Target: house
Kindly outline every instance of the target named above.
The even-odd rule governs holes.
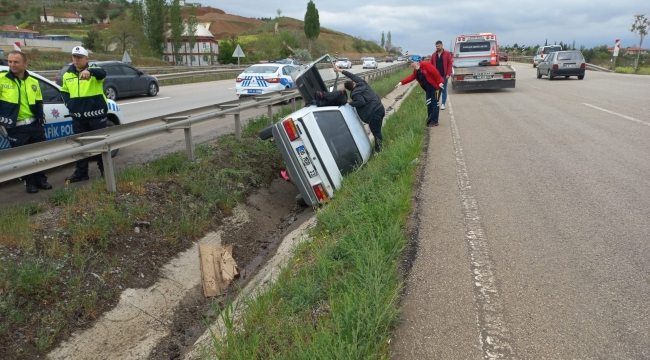
[[[636,55],[640,53],[642,55],[646,55],[648,50],[646,49],[641,48],[637,47],[631,47],[623,48],[621,47],[620,49],[624,54],[629,55]],[[614,49],[614,47],[609,47],[607,50],[611,53],[613,53]]]
[[[163,60],[168,61],[175,65],[200,66],[216,64],[219,52],[218,43],[208,29],[210,24],[197,24],[197,28],[195,34],[196,38],[196,42],[193,48],[189,49],[187,25],[183,34],[183,45],[178,51],[178,59],[174,59],[174,49],[171,40],[170,31],[167,31],[165,39],[165,47],[163,56]]]
[[[36,31],[26,29],[22,29],[12,25],[4,25],[0,27],[0,36],[4,37],[21,38],[32,39],[40,33]]]
[[[49,15],[45,19],[43,15],[40,15],[40,22],[57,23],[83,23],[83,19],[82,15],[66,12],[61,14]]]

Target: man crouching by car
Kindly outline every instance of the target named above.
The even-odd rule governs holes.
[[[367,82],[360,77],[350,72],[342,70],[336,66],[333,71],[341,73],[350,79],[345,82],[344,86],[346,90],[350,91],[350,96],[351,100],[348,101],[349,105],[356,108],[358,115],[363,122],[369,125],[371,131],[375,139],[375,153],[381,152],[383,139],[381,131],[385,114],[385,110],[378,95],[372,90]]]

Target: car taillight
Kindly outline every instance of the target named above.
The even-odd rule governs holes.
[[[323,188],[321,184],[319,184],[313,186],[313,189],[319,201],[319,202],[323,202],[327,200],[328,198],[326,193]]]
[[[284,128],[287,133],[287,134],[291,141],[296,140],[299,136],[296,127],[292,119],[291,118],[284,120],[282,123]]]
[[[458,76],[457,75],[456,80],[461,81],[465,80],[464,79],[464,76]]]
[[[512,78],[512,74],[505,74],[504,73],[503,78],[508,79]]]
[[[554,64],[552,68],[555,70],[557,70],[559,68],[557,64]]]
[[[238,83],[243,81],[245,79],[241,78],[237,77],[239,78],[236,78],[236,82]]]
[[[270,78],[266,79],[266,82],[269,83],[280,83],[281,78]]]
[[[586,64],[584,63],[583,62],[580,66],[581,69],[585,69],[586,68]]]

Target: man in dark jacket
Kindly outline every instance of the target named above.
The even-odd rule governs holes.
[[[88,52],[80,45],[72,49],[72,57],[73,63],[63,75],[61,93],[66,106],[72,118],[73,133],[77,134],[105,128],[107,119],[108,108],[106,98],[104,94],[103,83],[106,73],[101,67],[88,64]],[[76,182],[89,179],[88,170],[89,157],[77,161],[75,173],[65,179],[69,182]],[[102,177],[104,170],[101,155],[96,155],[90,158],[96,159]]]
[[[444,111],[447,97],[447,91],[448,79],[450,78],[452,71],[452,65],[453,59],[449,51],[444,50],[442,41],[438,40],[436,43],[436,51],[432,55],[430,61],[436,68],[440,74],[444,79],[444,86],[441,90],[441,102],[440,109]]]
[[[385,114],[385,110],[378,95],[372,90],[367,82],[360,77],[350,72],[342,70],[336,66],[334,71],[341,73],[350,79],[345,82],[344,86],[350,93],[351,100],[348,101],[349,105],[355,108],[361,120],[369,125],[371,131],[375,139],[375,152],[381,152],[383,138],[381,131]]]
[[[429,61],[422,61],[422,58],[418,55],[413,55],[410,59],[414,70],[412,74],[399,82],[396,86],[397,88],[404,84],[417,80],[421,87],[425,90],[427,110],[428,116],[425,124],[429,127],[434,126],[438,126],[439,112],[439,102],[438,104],[440,90],[444,88],[444,80],[434,66]]]

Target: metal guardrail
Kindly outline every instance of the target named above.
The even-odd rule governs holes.
[[[150,67],[139,67],[138,69],[151,75],[163,74],[172,73],[189,72],[209,70],[230,70],[232,71],[246,69],[249,65],[211,65],[209,66],[197,66],[193,67],[185,66],[172,66]],[[34,71],[37,73],[47,78],[53,78],[57,75],[60,70],[44,70],[42,71]]]
[[[25,146],[3,150],[0,157],[0,182],[8,181],[33,172],[42,171],[76,161],[84,157],[101,154],[104,166],[106,190],[116,192],[115,170],[111,156],[111,150],[141,142],[168,132],[181,129],[185,132],[186,151],[189,162],[194,160],[194,144],[191,127],[226,115],[234,115],[236,137],[241,140],[241,122],[240,115],[243,110],[267,106],[269,115],[269,125],[272,121],[272,105],[279,102],[291,100],[296,111],[296,98],[301,96],[295,88],[255,97],[240,99],[228,102],[210,105],[181,112],[152,118],[85,133]],[[407,66],[404,62],[391,66],[356,74],[368,80],[399,70]],[[331,86],[335,80],[328,80],[325,85]],[[194,115],[189,115],[197,112],[201,113]]]
[[[605,72],[613,72],[613,71],[596,65],[588,63],[586,63],[586,68],[587,70],[591,70]]]

